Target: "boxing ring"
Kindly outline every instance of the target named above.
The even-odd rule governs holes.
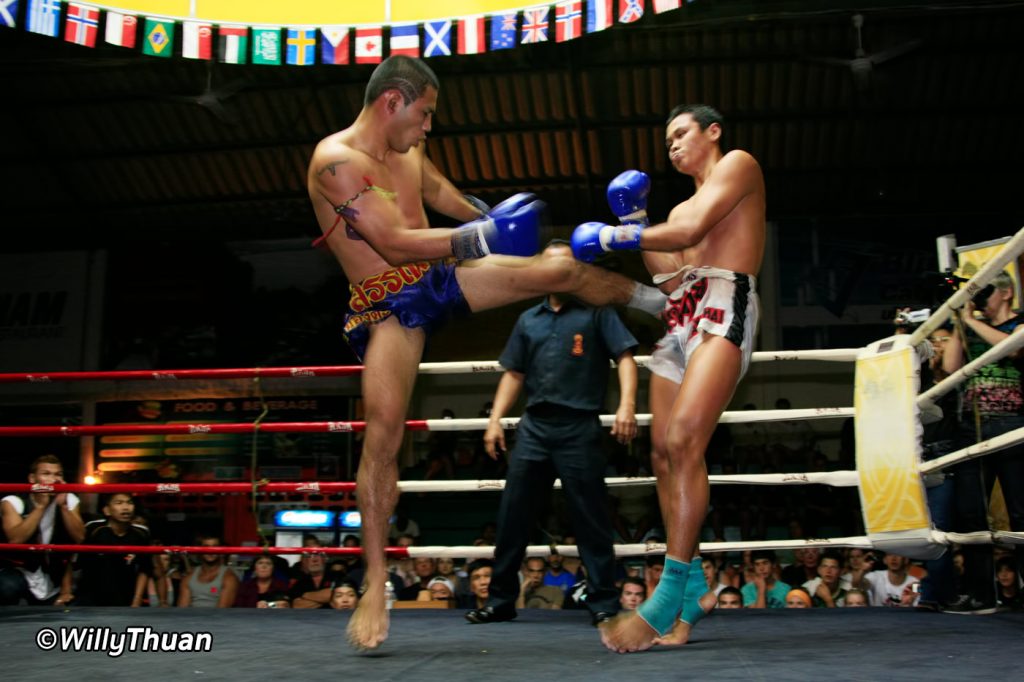
[[[661,649],[624,657],[605,650],[585,610],[522,610],[516,621],[483,625],[466,624],[460,609],[393,609],[389,639],[379,650],[359,654],[346,644],[345,629],[351,611],[319,610],[213,609],[199,614],[184,608],[65,607],[0,607],[3,653],[21,679],[71,670],[81,679],[119,678],[156,671],[172,679],[267,678],[291,673],[364,676],[369,679],[514,679],[532,675],[547,679],[643,679],[680,670],[703,679],[944,679],[1004,674],[1015,666],[1016,647],[1024,642],[1024,613],[1004,613],[968,619],[906,608],[717,610],[702,621],[683,650]],[[1024,543],[1024,532],[993,531],[956,534],[933,528],[925,500],[923,475],[1024,442],[1023,428],[922,464],[920,460],[920,421],[934,419],[934,401],[970,377],[979,367],[1024,347],[1024,334],[1014,334],[925,393],[918,393],[919,370],[928,335],[1024,249],[1024,230],[912,334],[880,340],[862,349],[754,353],[753,362],[806,361],[857,362],[853,408],[725,412],[721,423],[856,417],[857,471],[711,476],[712,485],[823,485],[859,488],[867,535],[852,537],[701,543],[702,552],[809,547],[877,547],[922,560],[940,555],[950,544]],[[366,427],[361,421],[269,422],[258,420],[246,423],[52,426],[0,426],[0,437],[76,437],[123,434],[184,434],[274,432],[357,433]],[[0,484],[0,493],[248,494],[353,492],[354,482],[252,482],[248,483]],[[296,367],[248,369],[2,374],[0,383],[303,377],[356,375],[360,367]],[[359,554],[358,548],[41,545],[7,545],[9,550],[197,554]],[[390,558],[441,557],[492,557],[492,546],[419,546],[388,548]],[[402,493],[501,491],[503,480],[398,482]],[[487,419],[408,420],[410,431],[484,430]],[[424,363],[421,373],[499,372],[498,363]],[[665,553],[664,543],[616,545],[618,557]],[[608,486],[654,485],[654,478],[607,478]],[[547,555],[550,545],[528,547],[526,555]],[[576,547],[562,545],[558,552],[576,557]],[[502,426],[514,429],[519,419],[505,418]],[[650,424],[650,415],[638,415],[638,424]]]

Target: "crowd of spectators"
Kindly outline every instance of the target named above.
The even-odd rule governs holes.
[[[6,555],[0,573],[0,604],[66,604],[198,608],[204,607],[353,609],[358,604],[362,566],[351,558],[306,551],[292,566],[283,557],[260,555],[246,561],[220,553],[199,554],[190,561],[178,554],[82,553],[52,566],[25,562],[23,556]],[[790,562],[781,562],[773,550],[758,550],[739,553],[706,553],[703,560],[704,578],[722,608],[917,607],[921,580],[927,576],[924,566],[905,557],[859,548],[819,550],[816,546],[796,549]],[[8,539],[54,541],[55,530],[64,541],[126,546],[155,543],[130,494],[117,493],[107,496],[102,505],[103,517],[76,525],[77,498],[44,493],[27,502],[46,523],[47,538],[36,528],[17,528],[10,497],[4,498]],[[389,568],[398,606],[406,602],[431,602],[438,608],[477,608],[486,603],[493,567],[488,559],[418,558],[392,560]],[[527,556],[523,563],[518,608],[585,609],[585,571],[577,558],[552,552],[545,556]],[[620,590],[620,609],[635,609],[658,585],[664,558],[653,554],[640,562],[628,557],[617,562],[616,583]],[[1013,552],[998,545],[994,549],[999,607],[1006,609],[1022,608],[1022,587]],[[46,476],[59,483],[61,473],[56,458],[44,458],[34,464],[33,477]],[[493,524],[486,524],[472,544],[493,545]],[[420,532],[416,521],[403,516],[392,529]],[[414,546],[418,539],[407,532],[393,536],[391,544]],[[196,540],[203,547],[222,546],[222,538],[210,533]],[[957,580],[964,580],[963,553],[952,556]],[[302,539],[305,550],[322,547],[321,539],[311,533]],[[358,546],[358,537],[351,535],[343,539],[346,546]],[[556,538],[560,543],[573,544],[573,537]],[[58,506],[64,505],[64,517],[56,518]],[[660,539],[653,531],[646,539],[656,542]],[[16,519],[33,519],[31,512]]]

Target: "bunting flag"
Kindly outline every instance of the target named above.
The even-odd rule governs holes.
[[[295,28],[288,28],[286,43],[286,64],[306,66],[315,64],[316,43],[315,29]]]
[[[614,20],[613,7],[613,0],[588,0],[587,7],[587,32],[592,33],[610,28]]]
[[[566,0],[556,5],[556,42],[563,42],[580,37],[582,24],[582,0]]]
[[[89,47],[95,47],[99,20],[99,9],[92,7],[88,7],[75,3],[70,3],[68,10],[65,27],[65,41]]]
[[[134,15],[130,15],[108,11],[106,14],[105,41],[110,44],[128,48],[134,48],[136,43],[136,37],[138,21]]]
[[[452,24],[458,23],[457,54],[472,55],[492,51],[509,49],[519,44],[547,43],[550,24],[550,6],[523,9],[522,32],[519,36],[519,11],[513,11],[490,15],[490,38],[487,37],[487,16],[482,14],[454,19],[424,22],[422,42],[417,22],[389,26],[390,55],[433,57],[452,55]],[[221,62],[243,64],[248,61],[249,30],[252,31],[252,64],[273,64],[311,65],[316,63],[316,29],[288,28],[284,46],[280,28],[258,28],[242,25],[218,26],[218,53]],[[95,48],[99,32],[100,8],[61,0],[29,0],[25,16],[28,31],[59,38],[63,3],[69,6],[64,21],[64,41]],[[610,28],[614,23],[634,23],[643,17],[647,0],[586,0],[586,33],[592,33]],[[143,34],[142,54],[166,58],[174,55],[175,20],[146,16]],[[181,57],[211,61],[213,57],[213,27],[209,22],[183,21]],[[324,26],[319,29],[321,62],[325,64],[348,65],[351,59],[350,28],[345,26]],[[555,0],[555,40],[560,43],[579,38],[583,32],[583,0]],[[139,17],[118,11],[105,11],[105,43],[134,49],[137,41]],[[379,64],[383,59],[384,26],[369,26],[355,29],[355,64]],[[0,26],[16,28],[20,0],[0,0]],[[655,15],[681,8],[683,0],[652,0]]]
[[[357,64],[376,64],[382,62],[382,29],[379,25],[374,27],[356,28],[355,58]]]
[[[458,44],[458,54],[478,54],[486,51],[485,34],[485,18],[483,14],[478,16],[465,18],[459,20]]]
[[[326,26],[321,28],[321,64],[346,65],[350,62],[349,31],[347,26]]]
[[[524,9],[522,35],[521,44],[528,44],[548,41],[547,33],[549,24],[549,7]]]
[[[194,21],[185,21],[183,28],[182,57],[191,59],[212,60],[212,38],[213,34],[211,24]]]
[[[424,52],[424,57],[451,56],[451,48],[450,44],[451,38],[452,20],[444,20],[440,21],[426,22],[424,26],[426,42],[427,42]]]
[[[175,22],[171,20],[158,19],[147,17],[144,28],[143,54],[166,58],[171,57],[173,52],[173,43]]]
[[[514,12],[492,16],[491,25],[491,32],[490,47],[492,51],[512,48],[516,42],[517,22],[518,15]]]
[[[281,65],[281,32],[279,28],[252,28],[252,63],[256,65]]]
[[[392,25],[390,33],[390,55],[402,55],[417,58],[420,56],[419,50],[420,44],[418,24],[413,23],[411,24],[404,24]]]
[[[248,27],[240,25],[218,26],[218,46],[219,60],[224,63],[239,64],[245,64],[248,60]]]
[[[55,37],[59,35],[59,21],[61,8],[59,0],[30,0],[27,21],[27,30],[34,33]]]
[[[632,23],[640,19],[644,13],[644,0],[619,0],[619,23]]]
[[[18,0],[0,0],[0,26],[10,27],[12,28],[16,27],[16,21],[18,13]]]

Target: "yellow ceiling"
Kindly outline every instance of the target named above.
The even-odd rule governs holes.
[[[303,0],[299,2],[283,2],[279,0],[131,0],[125,2],[103,3],[98,6],[111,10],[180,19],[200,19],[218,23],[239,23],[251,25],[321,25],[388,24],[496,13],[506,10],[544,3],[532,3],[527,0],[434,0],[428,4],[420,0],[362,0],[358,2],[340,2],[336,0]]]

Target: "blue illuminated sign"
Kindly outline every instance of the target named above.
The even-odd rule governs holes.
[[[283,510],[275,513],[274,520],[275,526],[286,528],[333,528],[335,521],[335,512],[323,510]]]
[[[339,513],[339,525],[343,528],[361,528],[361,516],[359,511],[345,511]]]

